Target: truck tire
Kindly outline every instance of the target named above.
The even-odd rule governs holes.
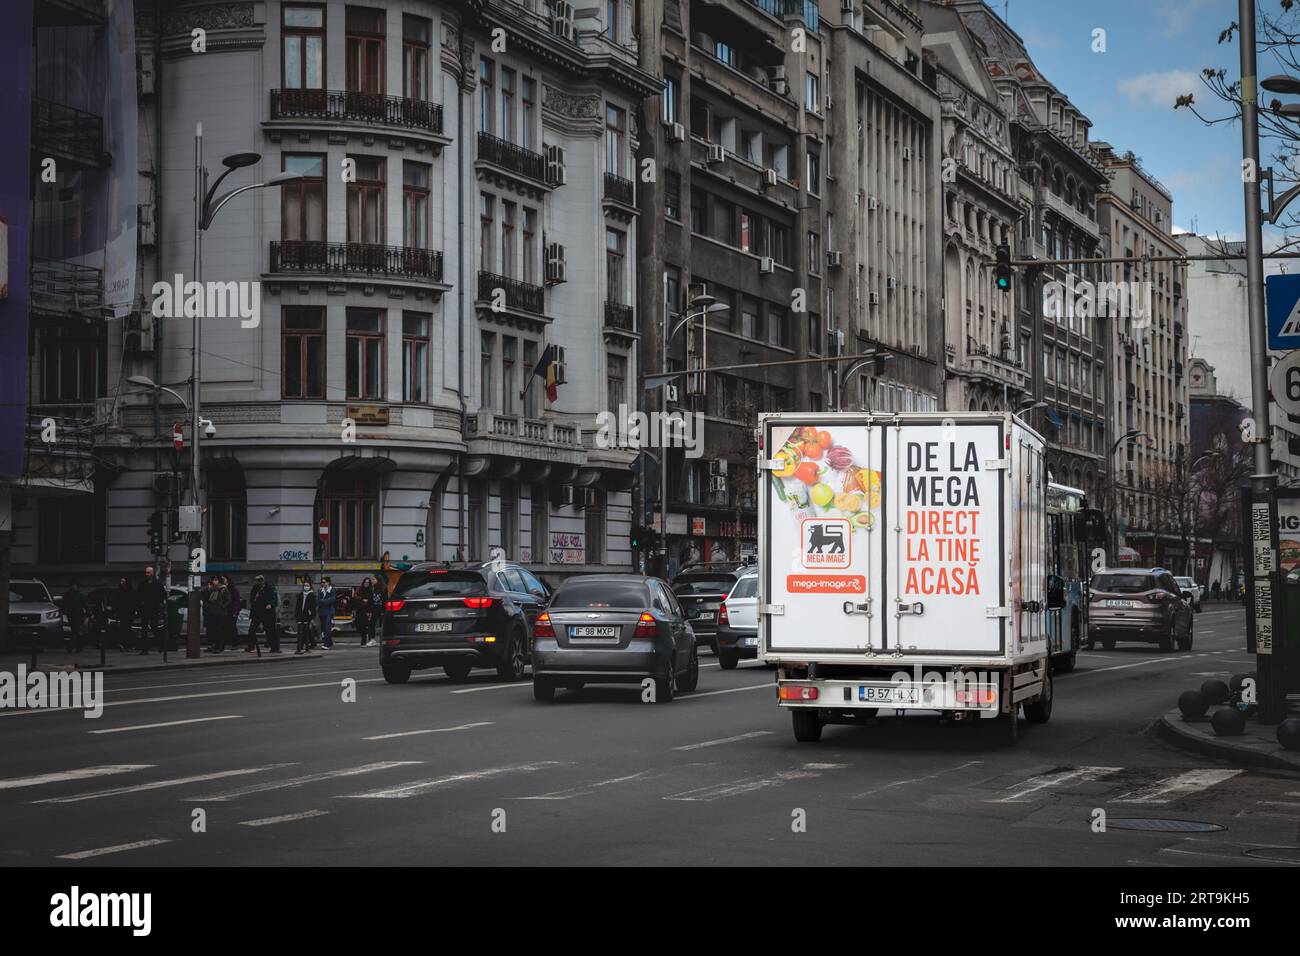
[[[990,722],[992,731],[996,742],[1004,746],[1014,746],[1018,739],[1018,717],[1019,705],[1013,705],[1012,711],[1008,714],[1001,714]]]
[[[1050,672],[1045,675],[1042,691],[1038,699],[1024,705],[1025,716],[1028,721],[1035,724],[1045,724],[1050,720],[1052,712],[1054,694],[1053,679]]]
[[[793,709],[791,713],[792,717],[792,726],[795,739],[799,742],[818,742],[821,738],[823,725],[817,711],[809,709]]]
[[[1077,661],[1077,651],[1072,650],[1068,653],[1057,655],[1051,659],[1052,668],[1053,672],[1068,673],[1075,669]]]

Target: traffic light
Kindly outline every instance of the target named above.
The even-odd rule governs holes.
[[[636,525],[631,528],[630,535],[630,547],[633,552],[640,551],[644,544],[644,534],[645,530],[641,525]]]
[[[1002,243],[997,247],[996,252],[995,285],[998,290],[1005,291],[1010,289],[1012,272],[1011,261],[1011,251],[1008,244]]]
[[[164,517],[162,512],[155,511],[150,514],[148,521],[150,550],[157,555],[163,551],[163,531]]]

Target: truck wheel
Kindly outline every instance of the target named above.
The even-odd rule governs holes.
[[[1049,671],[1045,676],[1042,691],[1037,700],[1024,706],[1025,716],[1031,723],[1044,724],[1050,720],[1052,712],[1054,694],[1053,679]]]
[[[796,709],[791,711],[793,732],[796,740],[800,742],[818,742],[821,738],[823,725],[819,716],[815,710]]]
[[[1019,705],[1013,705],[1012,711],[1008,714],[1002,714],[990,721],[995,741],[1004,746],[1012,746],[1016,744],[1018,737],[1018,717]]]
[[[1077,651],[1072,651],[1067,654],[1058,655],[1052,658],[1051,662],[1053,672],[1068,673],[1075,669],[1077,661]]]
[[[383,663],[381,667],[383,675],[386,681],[391,684],[402,684],[407,683],[411,675],[411,667],[407,664],[395,661]]]

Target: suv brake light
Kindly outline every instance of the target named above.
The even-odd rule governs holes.
[[[467,597],[463,599],[464,605],[468,608],[479,610],[489,608],[493,602],[493,598],[489,597]]]
[[[390,599],[385,602],[385,612],[397,612],[403,610],[406,602],[405,599]]]
[[[552,638],[556,637],[555,631],[550,619],[548,612],[542,612],[535,621],[533,627],[533,637]]]
[[[1173,596],[1167,592],[1162,590],[1158,590],[1147,595],[1147,601],[1154,603],[1161,603],[1172,598]]]
[[[723,601],[719,607],[717,617],[717,623],[720,625],[729,625],[729,615],[726,603]]]
[[[657,636],[657,623],[654,617],[648,612],[643,612],[638,621],[634,634],[634,638],[652,639]]]

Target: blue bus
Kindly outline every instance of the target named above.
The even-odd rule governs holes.
[[[1087,636],[1087,582],[1090,576],[1089,548],[1104,542],[1104,519],[1101,512],[1088,508],[1085,493],[1080,489],[1049,482],[1047,490],[1047,574],[1061,577],[1065,587],[1065,605],[1048,611],[1047,627],[1048,651],[1054,670],[1063,673],[1074,669],[1078,651]]]

